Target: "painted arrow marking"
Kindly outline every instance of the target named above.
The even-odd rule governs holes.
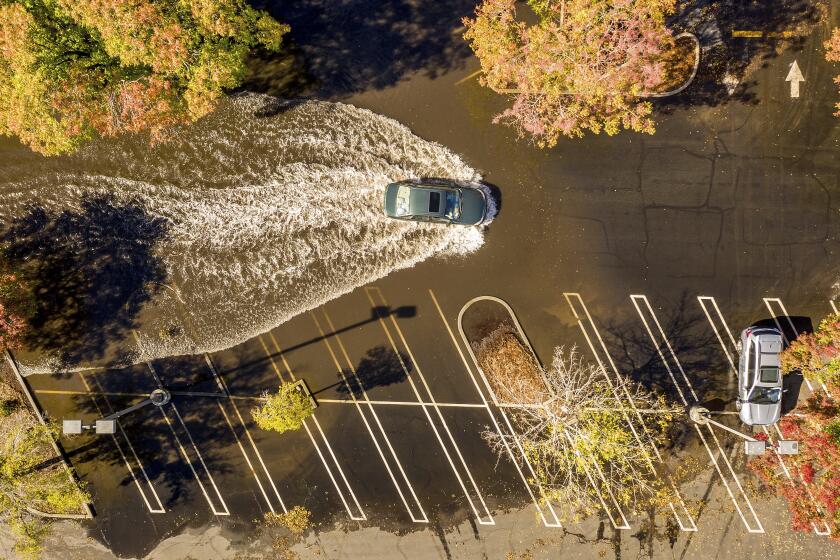
[[[790,82],[790,98],[798,98],[800,90],[800,83],[805,81],[804,77],[800,69],[796,60],[794,60],[784,81]]]

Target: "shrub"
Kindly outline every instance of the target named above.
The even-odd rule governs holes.
[[[264,394],[266,401],[262,406],[252,409],[252,417],[260,429],[282,432],[300,429],[303,424],[303,420],[315,411],[309,396],[305,392],[300,390],[293,384],[283,384],[274,395]]]
[[[279,514],[271,513],[265,513],[265,524],[271,527],[280,526],[287,528],[293,535],[298,536],[302,535],[310,525],[311,511],[301,506],[296,506],[287,512]]]

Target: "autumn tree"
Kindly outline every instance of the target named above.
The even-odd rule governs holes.
[[[655,90],[667,79],[663,54],[674,47],[672,34],[665,26],[665,17],[674,11],[675,0],[528,0],[527,4],[538,20],[530,26],[517,17],[515,0],[485,0],[477,7],[475,18],[464,18],[465,36],[482,65],[481,83],[497,92],[512,95],[513,104],[495,117],[495,121],[510,124],[521,136],[530,135],[540,147],[553,147],[561,136],[580,137],[586,132],[616,134],[622,129],[653,134],[652,105],[638,95]]]
[[[88,493],[65,469],[61,461],[56,459],[51,440],[57,436],[56,426],[40,424],[29,409],[20,402],[16,394],[8,385],[0,383],[0,397],[5,402],[15,402],[14,406],[4,406],[0,415],[0,521],[9,526],[16,538],[15,550],[21,558],[36,558],[40,552],[41,542],[47,531],[50,514],[81,514],[90,497]]]
[[[751,459],[747,466],[759,476],[766,488],[773,494],[785,499],[791,514],[792,527],[798,531],[810,532],[815,524],[820,530],[826,522],[831,532],[830,538],[840,541],[840,408],[836,400],[821,390],[811,396],[802,407],[797,407],[796,413],[783,416],[778,425],[786,439],[798,440],[798,454],[785,456],[783,466],[781,457],[774,453],[768,453]],[[840,391],[840,383],[828,383],[829,392],[836,396]],[[763,433],[754,437],[767,439]]]
[[[275,394],[264,394],[265,402],[260,406],[252,409],[252,417],[259,428],[266,430],[281,432],[299,429],[303,424],[303,420],[312,414],[314,409],[310,396],[297,385],[290,383],[283,383]]]
[[[824,44],[826,51],[826,59],[830,62],[840,62],[840,27],[834,29],[830,38]],[[834,114],[835,116],[840,117],[840,101],[834,106],[837,110]],[[840,75],[838,75],[834,78],[834,82],[840,87]]]
[[[561,507],[563,516],[574,519],[594,513],[600,505],[599,496],[613,496],[617,503],[636,512],[663,506],[673,498],[672,487],[663,482],[664,474],[653,469],[648,452],[637,440],[626,420],[625,413],[638,409],[648,416],[647,429],[654,444],[662,444],[678,411],[630,380],[620,379],[610,384],[600,369],[583,362],[575,352],[556,347],[550,369],[544,370],[530,351],[509,328],[502,326],[489,334],[474,347],[478,363],[492,387],[497,399],[508,413],[517,435],[487,429],[482,436],[500,457],[505,456],[507,448],[516,448],[519,441],[543,491],[544,498]]]
[[[26,282],[21,278],[20,274],[12,271],[2,261],[2,254],[0,250],[0,352],[7,350],[13,350],[23,345],[23,338],[27,330],[28,324],[27,317],[32,313],[32,296]]]
[[[828,383],[840,384],[840,315],[832,314],[821,321],[815,332],[801,334],[785,349],[781,356],[781,367],[787,373],[797,371],[801,372],[806,379]]]
[[[245,74],[245,59],[250,49],[259,48],[276,51],[289,28],[262,11],[251,8],[245,0],[0,0],[0,133],[15,136],[36,151],[46,154],[67,153],[94,136],[112,136],[122,132],[148,131],[154,141],[162,139],[169,128],[198,119],[211,111],[225,90],[239,86]]]

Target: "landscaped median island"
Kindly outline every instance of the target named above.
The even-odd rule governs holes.
[[[57,517],[85,515],[85,507],[91,498],[82,483],[71,477],[61,458],[56,454],[52,445],[58,433],[58,428],[52,424],[42,425],[22,397],[5,369],[0,369],[0,522],[8,526],[16,538],[15,551],[20,558],[36,558],[40,555],[41,544],[49,529],[49,521]]]
[[[520,443],[525,455],[518,460],[529,463],[536,475],[529,482],[539,488],[543,500],[551,502],[565,520],[578,521],[603,508],[601,500],[617,504],[627,512],[654,514],[677,500],[676,487],[692,473],[686,464],[676,470],[652,460],[648,441],[640,444],[630,427],[643,414],[647,433],[655,445],[662,445],[669,438],[674,420],[682,411],[627,378],[608,379],[602,370],[583,361],[574,349],[555,348],[551,366],[544,369],[514,322],[497,317],[476,331],[483,334],[470,340],[473,353],[499,405],[510,418],[515,434],[488,428],[482,433],[484,438],[499,457],[509,457],[508,448],[516,449]]]

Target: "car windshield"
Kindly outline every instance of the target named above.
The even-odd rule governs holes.
[[[779,402],[781,397],[781,388],[774,388],[756,387],[752,392],[750,396],[749,402],[756,404],[775,404]]]
[[[410,199],[411,187],[404,185],[398,186],[398,188],[395,200],[395,216],[405,216],[409,214],[410,208]]]
[[[446,191],[446,201],[445,216],[450,219],[456,219],[460,217],[461,209],[458,193],[454,191]]]
[[[761,367],[760,370],[760,374],[759,378],[761,383],[778,383],[779,379],[779,369],[775,367]]]

